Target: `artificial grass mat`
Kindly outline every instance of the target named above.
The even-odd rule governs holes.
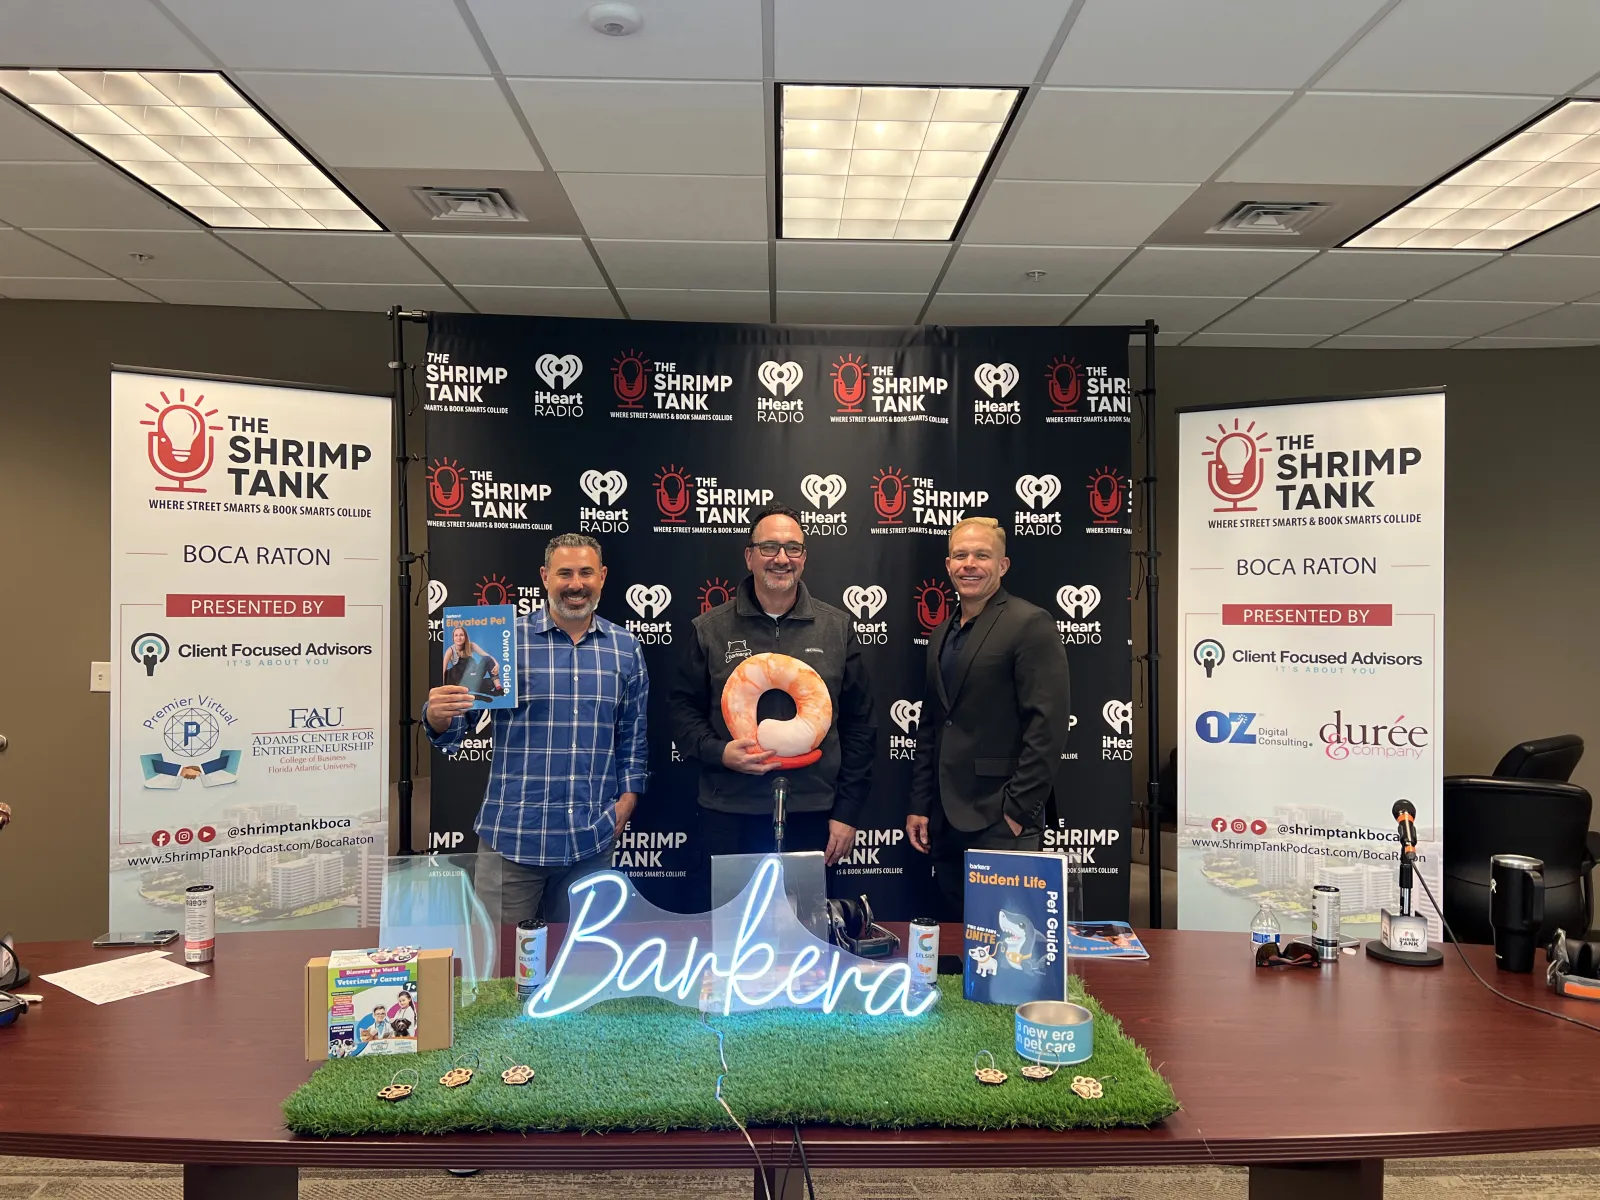
[[[1094,1012],[1094,1056],[1042,1082],[1024,1080],[1014,1046],[1014,1009],[965,1001],[959,976],[945,976],[934,1009],[916,1018],[815,1013],[794,1009],[703,1019],[698,1012],[654,999],[614,999],[584,1011],[538,1021],[522,1018],[509,979],[480,984],[478,1002],[457,1013],[455,1047],[416,1055],[349,1058],[326,1063],[284,1103],[285,1122],[292,1132],[318,1136],[475,1131],[604,1131],[732,1128],[713,1091],[721,1069],[714,1027],[724,1033],[728,1070],[722,1093],[735,1113],[748,1125],[833,1124],[885,1129],[923,1127],[1071,1129],[1153,1125],[1179,1108],[1171,1087],[1150,1065],[1145,1053],[1073,978],[1073,997]],[[973,1076],[973,1056],[987,1048],[1011,1079],[1001,1087],[980,1085]],[[409,1099],[386,1103],[375,1096],[398,1070],[416,1069],[420,1080]],[[472,1064],[473,1049],[482,1057],[471,1083],[448,1090],[437,1081],[451,1066]],[[1084,1101],[1069,1089],[1073,1075],[1103,1077],[1104,1098]],[[501,1083],[500,1072],[518,1062],[535,1068],[534,1081],[518,1088]]]

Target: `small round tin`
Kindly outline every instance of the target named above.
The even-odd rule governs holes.
[[[1093,1052],[1093,1018],[1089,1010],[1079,1005],[1063,1001],[1033,1001],[1017,1007],[1015,1021],[1015,1048],[1017,1055],[1025,1060],[1056,1066],[1081,1063],[1090,1058]]]

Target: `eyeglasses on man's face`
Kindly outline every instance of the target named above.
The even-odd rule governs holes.
[[[762,558],[769,559],[776,558],[781,549],[790,559],[804,558],[807,549],[803,544],[796,542],[763,541],[749,544]]]

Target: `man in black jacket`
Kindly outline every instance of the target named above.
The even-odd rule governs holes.
[[[1000,583],[1009,567],[1003,530],[993,518],[969,518],[952,528],[946,568],[960,598],[960,608],[931,635],[907,829],[912,846],[933,856],[941,921],[962,920],[965,851],[972,849],[1040,851],[1045,811],[1071,720],[1068,663],[1055,623],[1044,610],[1006,592]]]
[[[863,658],[847,613],[814,598],[801,580],[807,558],[798,511],[776,503],[757,511],[744,555],[748,573],[732,600],[696,617],[683,667],[669,695],[670,720],[679,751],[699,761],[699,837],[705,871],[712,855],[769,852],[774,848],[772,783],[773,757],[752,739],[733,739],[722,713],[723,686],[745,658],[768,651],[788,655],[813,667],[827,685],[834,719],[821,745],[821,760],[808,767],[783,772],[789,781],[784,850],[823,850],[829,866],[849,853],[868,794],[878,732]],[[760,700],[757,717],[787,720],[795,715],[795,704],[785,692],[769,691]]]

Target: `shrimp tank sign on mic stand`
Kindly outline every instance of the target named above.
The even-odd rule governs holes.
[[[764,652],[744,659],[724,684],[721,703],[724,718],[733,739],[754,739],[760,747],[776,756],[770,762],[780,771],[808,767],[821,759],[820,747],[832,723],[832,703],[826,684],[811,666],[791,656]],[[786,720],[756,720],[760,698],[771,690],[783,691],[795,702],[796,716]],[[775,847],[781,854],[788,778],[780,774],[772,780]]]

